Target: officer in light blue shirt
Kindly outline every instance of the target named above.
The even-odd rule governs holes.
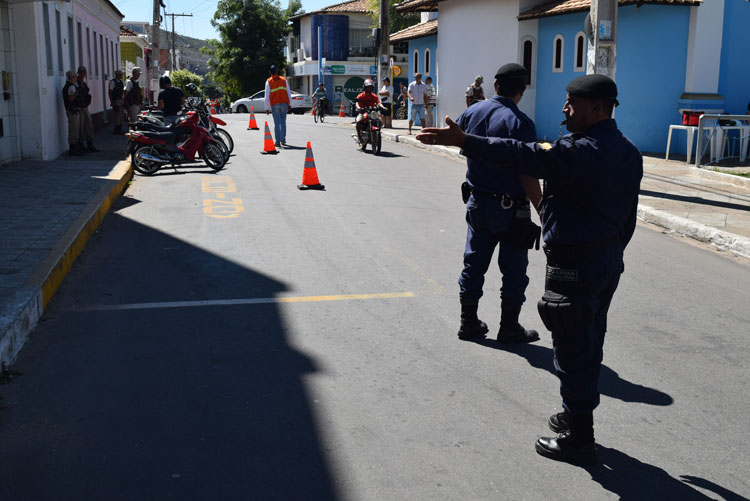
[[[482,286],[496,247],[498,248],[498,265],[502,274],[500,327],[497,336],[498,342],[533,342],[540,338],[535,330],[526,330],[519,322],[519,315],[525,299],[525,290],[529,282],[527,272],[529,247],[538,239],[539,229],[531,220],[530,198],[536,208],[541,197],[539,182],[534,179],[497,169],[493,161],[467,156],[466,182],[462,186],[466,208],[467,236],[464,257],[464,268],[459,279],[461,311],[461,323],[457,337],[466,340],[483,338],[489,327],[477,317],[478,303],[483,294]],[[527,80],[527,70],[519,64],[506,64],[496,72],[494,84],[496,94],[492,99],[480,101],[463,112],[458,119],[458,126],[467,133],[483,137],[505,137],[527,142],[536,140],[535,126],[530,118],[520,111],[517,105],[523,97]]]

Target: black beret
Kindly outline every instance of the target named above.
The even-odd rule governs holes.
[[[495,75],[495,79],[501,80],[507,78],[527,78],[527,72],[526,68],[521,65],[514,63],[510,63],[504,65],[498,69]]]
[[[603,99],[616,99],[618,95],[616,83],[608,77],[600,74],[589,74],[574,79],[566,86],[566,90],[569,94],[588,98]]]

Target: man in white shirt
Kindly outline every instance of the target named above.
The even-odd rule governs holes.
[[[386,128],[392,128],[392,99],[394,90],[392,84],[391,86],[389,77],[385,77],[383,80],[383,85],[379,92],[381,103],[387,110],[382,113],[385,119],[384,124]]]
[[[435,89],[432,83],[433,80],[431,76],[428,76],[425,80],[425,106],[424,127],[434,127],[434,114],[433,112],[435,104]]]
[[[411,134],[413,123],[419,118],[421,128],[424,127],[425,105],[424,97],[426,86],[421,80],[421,73],[415,73],[415,80],[409,84],[407,93],[411,102],[411,114],[408,127],[408,134]]]

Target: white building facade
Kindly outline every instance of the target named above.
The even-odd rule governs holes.
[[[108,123],[110,111],[107,94],[107,82],[113,78],[115,70],[120,68],[119,39],[119,26],[123,16],[109,0],[37,1],[8,2],[0,0],[0,27],[3,33],[0,62],[5,90],[0,108],[0,118],[7,133],[0,137],[0,163],[29,158],[52,160],[67,150],[67,124],[61,94],[65,81],[65,72],[84,65],[88,70],[88,84],[91,90],[92,102],[89,108],[96,129]]]

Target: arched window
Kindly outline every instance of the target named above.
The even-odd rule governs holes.
[[[414,74],[419,73],[419,52],[418,50],[414,50],[413,55],[413,72]]]
[[[431,68],[431,53],[430,49],[425,49],[425,55],[424,70],[425,76],[430,74]]]
[[[564,41],[564,37],[559,34],[554,37],[553,72],[562,72],[563,70]]]
[[[524,68],[527,70],[527,85],[531,85],[532,81],[533,61],[533,42],[530,40],[525,40],[523,43],[523,54],[522,59]]]
[[[586,37],[584,32],[580,32],[576,34],[575,41],[575,57],[574,72],[581,72],[585,71],[586,67],[586,62],[587,42]]]

